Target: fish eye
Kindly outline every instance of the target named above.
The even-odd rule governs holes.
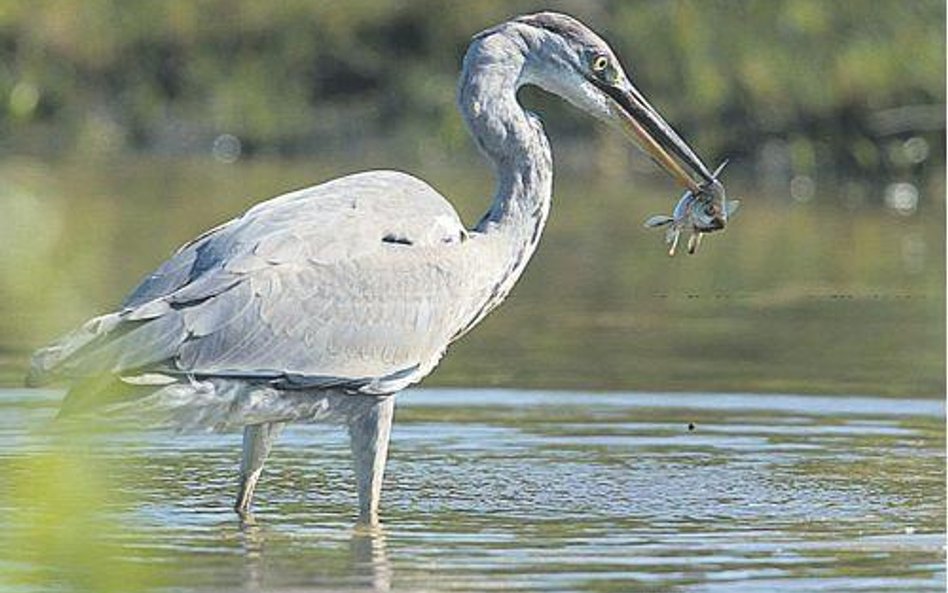
[[[718,214],[718,209],[716,205],[712,203],[710,203],[704,206],[704,213],[709,216],[714,216]]]

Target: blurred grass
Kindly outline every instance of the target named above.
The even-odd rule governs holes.
[[[303,0],[263,3],[253,0],[126,2],[118,0],[50,0],[38,3],[5,2],[0,7],[0,152],[43,155],[146,153],[164,155],[201,153],[222,133],[239,138],[245,154],[294,155],[345,151],[354,137],[386,137],[397,131],[421,138],[443,133],[464,144],[466,136],[452,103],[460,60],[472,35],[514,15],[542,10],[559,10],[575,15],[609,40],[636,83],[683,133],[710,153],[755,160],[762,174],[805,175],[814,178],[851,175],[871,183],[894,176],[923,178],[933,171],[897,154],[900,142],[915,136],[927,143],[925,159],[944,161],[945,5],[938,0],[857,0],[839,3],[822,0],[700,0],[648,1],[490,0],[461,4],[442,0],[319,2]],[[546,121],[547,125],[575,137],[592,135],[592,122],[571,110]]]
[[[877,209],[848,211],[819,200],[804,205],[764,194],[739,179],[729,185],[730,196],[743,199],[743,208],[727,232],[708,237],[697,256],[666,257],[660,234],[643,229],[640,222],[650,214],[668,211],[678,195],[667,180],[653,175],[577,165],[568,151],[558,172],[551,223],[532,264],[506,304],[455,346],[426,385],[505,386],[582,389],[712,390],[925,395],[944,395],[944,189],[939,182],[923,189],[918,212],[908,217]],[[263,198],[362,168],[394,163],[422,176],[451,199],[469,224],[486,206],[493,182],[470,148],[432,160],[383,151],[345,162],[259,159],[230,166],[208,159],[127,158],[107,161],[62,161],[8,160],[0,165],[0,197],[8,213],[0,222],[0,382],[14,386],[22,380],[29,352],[91,316],[114,306],[133,285],[185,241]]]
[[[4,476],[0,491],[0,510],[4,517],[4,526],[0,533],[0,591],[84,591],[100,593],[139,591],[162,584],[161,568],[149,562],[147,551],[130,554],[129,534],[134,531],[119,520],[120,512],[128,508],[117,485],[130,482],[133,474],[122,460],[107,460],[95,452],[100,444],[95,432],[76,430],[50,436],[44,447],[6,452],[0,459],[0,468]]]

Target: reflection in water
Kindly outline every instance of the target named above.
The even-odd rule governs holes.
[[[364,589],[376,593],[390,592],[393,575],[386,548],[385,532],[381,526],[372,527],[357,524],[351,531],[351,536],[348,542],[346,559],[340,562],[342,573],[340,580],[347,582],[347,589]],[[281,580],[281,575],[268,575],[268,567],[279,567],[280,563],[267,554],[267,528],[259,523],[253,513],[247,513],[238,519],[240,536],[239,540],[244,562],[241,566],[243,575],[242,584],[247,590],[264,590],[268,583]],[[308,558],[304,555],[303,562],[324,563],[327,558],[315,555]],[[325,585],[329,590],[339,583],[330,579]],[[281,551],[278,546],[274,555],[278,556]]]
[[[265,539],[263,531],[257,523],[252,513],[245,513],[238,517],[241,537],[240,541],[245,561],[243,565],[244,575],[243,580],[248,589],[255,590],[262,589],[264,584],[264,555]]]
[[[4,529],[0,531],[0,590],[22,590],[3,581],[11,570],[47,578],[66,569],[108,575],[124,564],[133,576],[142,562],[163,572],[157,586],[116,576],[123,593],[148,590],[253,591],[470,591],[486,589],[543,591],[664,590],[809,592],[944,591],[945,475],[945,406],[940,400],[776,395],[515,392],[479,390],[428,390],[405,393],[400,401],[383,504],[385,531],[353,528],[355,496],[346,434],[332,426],[290,425],[275,449],[255,514],[241,524],[229,506],[239,435],[171,435],[155,431],[106,437],[97,453],[110,469],[128,465],[137,469],[121,479],[95,475],[89,462],[84,485],[60,463],[25,463],[48,452],[49,436],[29,431],[50,419],[59,393],[0,390],[0,499]],[[68,503],[81,491],[104,500],[114,489],[122,492],[121,510],[109,510],[113,522],[90,557],[89,530],[74,520],[76,538],[63,538],[62,525],[39,529],[30,512]],[[33,485],[29,496],[49,499],[40,503],[15,496],[22,484]],[[36,481],[46,465],[48,481]]]
[[[392,579],[392,570],[387,556],[385,538],[383,528],[379,526],[371,527],[358,526],[353,533],[350,543],[350,550],[353,563],[353,575],[365,579],[365,582],[370,583],[373,591],[382,592],[390,591]]]

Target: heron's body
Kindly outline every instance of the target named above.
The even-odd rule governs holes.
[[[188,244],[133,291],[119,311],[94,320],[88,336],[100,341],[104,327],[115,337],[64,361],[58,371],[126,373],[143,368],[153,377],[225,378],[243,381],[261,380],[281,388],[343,387],[367,394],[391,394],[418,380],[433,368],[447,345],[490,305],[493,293],[502,289],[509,272],[495,263],[501,251],[512,249],[502,237],[465,231],[452,207],[426,184],[404,173],[377,171],[352,175],[267,201]]]
[[[600,39],[569,17],[547,14],[513,20],[476,37],[465,59],[459,95],[460,109],[482,151],[494,162],[498,183],[491,207],[474,230],[466,230],[452,206],[425,182],[401,172],[375,171],[347,176],[267,201],[185,245],[134,290],[118,311],[100,317],[35,355],[33,378],[66,377],[77,382],[64,403],[64,411],[99,406],[111,390],[110,410],[131,406],[162,412],[174,425],[197,427],[246,426],[238,509],[246,510],[270,447],[285,422],[336,419],[347,424],[352,438],[362,520],[375,522],[393,412],[394,394],[430,374],[451,342],[464,334],[507,296],[536,247],[550,208],[553,160],[540,120],[520,107],[515,94],[522,84],[536,83],[605,118],[606,110],[591,85],[576,92],[562,77],[571,75],[557,58],[577,43],[609,52]]]

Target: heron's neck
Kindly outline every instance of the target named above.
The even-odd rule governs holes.
[[[464,253],[480,252],[483,257],[477,258],[477,275],[483,279],[484,298],[454,336],[463,335],[503,300],[523,271],[535,250],[548,215],[552,191],[552,160],[549,144],[538,118],[526,112],[517,101],[516,93],[523,80],[528,54],[526,43],[514,36],[488,33],[471,43],[465,58],[459,93],[459,106],[466,122],[481,151],[492,161],[497,179],[497,187],[492,204],[472,233]]]
[[[538,118],[524,110],[517,100],[516,94],[523,78],[522,74],[526,61],[526,49],[516,41],[504,36],[495,35],[477,40],[466,55],[459,93],[459,104],[465,120],[481,150],[493,163],[498,185],[492,203],[474,231],[508,238],[515,244],[518,258],[528,259],[535,248],[548,215],[552,189],[552,159],[549,143]]]

